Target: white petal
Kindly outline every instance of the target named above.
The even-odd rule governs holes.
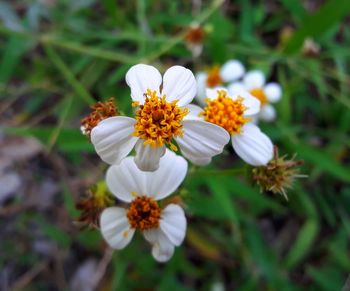
[[[275,120],[276,116],[276,112],[274,107],[270,104],[266,104],[266,105],[262,107],[260,112],[259,114],[259,118],[264,121],[269,122]]]
[[[247,108],[244,112],[244,116],[248,116],[246,117],[252,116],[258,113],[259,113],[261,104],[260,100],[259,100],[252,95],[248,92],[247,91],[243,91],[238,94],[238,95],[243,98],[243,105]]]
[[[179,246],[183,241],[185,236],[187,223],[185,215],[183,209],[179,206],[175,204],[169,204],[162,212],[162,217],[160,223],[160,228],[163,232],[168,238],[174,246]]]
[[[111,247],[115,249],[123,249],[131,240],[134,234],[135,230],[130,227],[126,214],[126,210],[124,208],[116,207],[106,208],[101,214],[100,223],[101,232],[104,238]]]
[[[175,247],[163,233],[159,238],[159,241],[154,244],[152,250],[152,254],[153,256],[157,261],[161,263],[166,262],[172,257],[174,253]]]
[[[152,229],[147,229],[142,232],[146,240],[153,245],[154,243],[158,241],[159,233],[162,232],[159,228],[150,228]]]
[[[227,89],[228,89],[229,94],[231,95],[235,95],[240,93],[243,92],[247,91],[245,87],[242,82],[237,82],[230,84]]]
[[[195,78],[193,74],[190,70],[185,68],[181,66],[173,66],[166,71],[163,77],[163,87],[162,94],[166,96],[167,101],[172,102],[170,101],[179,100],[177,105],[182,107],[190,103],[193,99],[197,92],[197,86]]]
[[[198,159],[208,159],[216,155],[220,154],[223,150],[224,146],[229,142],[230,136],[226,130],[214,124],[208,122],[196,120],[183,120],[184,130],[184,135],[180,138],[175,138],[180,148],[182,153],[194,164]]]
[[[263,133],[260,130],[257,126],[251,123],[247,123],[242,128],[242,133],[233,135],[232,139],[232,143],[233,147],[237,154],[239,156],[247,163],[254,166],[258,166],[265,165],[272,159],[273,155],[273,145],[270,139]]]
[[[150,172],[141,171],[136,165],[133,157],[128,157],[123,160],[120,165],[113,165],[107,170],[106,179],[107,186],[114,195],[119,199],[126,202],[131,202],[135,197],[133,196],[135,193],[140,196],[145,195],[153,198],[157,200],[165,198],[177,189],[184,179],[187,173],[187,161],[182,157],[177,155],[170,150],[166,150],[166,152],[160,161],[158,170]]]
[[[176,190],[180,185],[184,179],[187,173],[188,163],[183,157],[176,155],[173,151],[167,150],[164,156],[161,158],[159,167],[157,171],[147,173],[147,194],[154,197],[157,201],[168,196]]]
[[[160,73],[155,67],[148,65],[143,64],[139,64],[131,67],[128,71],[125,78],[127,83],[131,90],[131,97],[133,101],[137,101],[143,104],[144,102],[144,95],[147,91],[147,89],[152,89],[150,90],[159,92],[159,88],[162,82],[162,78]]]
[[[205,105],[206,93],[206,86],[207,74],[203,72],[201,72],[197,74],[196,73],[197,91],[196,100],[201,106]]]
[[[199,116],[200,113],[204,111],[203,110],[202,108],[198,106],[193,104],[190,104],[185,107],[189,109],[189,113],[184,117],[184,120],[203,120],[203,116]]]
[[[216,87],[214,88],[207,88],[206,91],[206,97],[211,100],[214,100],[218,98],[218,91],[221,90],[225,91],[227,92],[226,88],[222,87]]]
[[[114,165],[109,167],[106,174],[106,183],[110,191],[119,199],[126,202],[131,202],[134,198],[135,193],[140,196],[149,194],[147,192],[146,176],[147,172],[143,172],[139,170],[134,161],[134,157],[127,157],[118,165]]]
[[[122,159],[128,155],[133,148],[139,138],[132,136],[134,128],[135,119],[129,117],[121,116],[117,116],[115,117],[111,117],[101,121],[96,127],[92,129],[91,134],[91,141],[93,144],[97,153],[101,158],[105,162],[109,164],[118,164]]]
[[[205,157],[203,158],[196,158],[189,156],[188,158],[184,153],[184,157],[191,161],[194,165],[201,166],[205,166],[209,164],[212,160],[211,156],[210,158]]]
[[[152,254],[155,259],[159,262],[165,262],[167,261],[173,256],[175,247],[164,233],[159,229],[150,229],[152,230],[147,230],[143,232],[144,235],[147,240],[152,243],[153,247],[152,248]]]
[[[265,83],[265,76],[263,72],[258,70],[253,70],[255,71],[251,71],[246,74],[243,80],[243,82],[246,88],[249,90],[257,88],[262,88]]]
[[[136,154],[135,159],[134,159],[136,164],[141,171],[154,171],[158,169],[159,165],[160,158],[164,155],[166,147],[165,146],[159,147],[152,147],[149,145],[145,145],[143,140],[139,139],[135,146]]]
[[[268,83],[264,88],[264,92],[267,98],[270,102],[274,103],[280,100],[282,95],[282,91],[281,86],[277,83]]]
[[[240,61],[236,60],[229,60],[221,67],[220,74],[224,82],[231,82],[236,80],[242,77],[245,71],[245,69],[243,65]]]

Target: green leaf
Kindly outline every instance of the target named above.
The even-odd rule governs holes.
[[[298,236],[293,246],[289,252],[286,259],[286,264],[287,268],[292,268],[296,266],[299,262],[307,256],[310,249],[317,235],[319,228],[319,224],[317,220],[313,219],[309,219],[303,226],[299,232]]]
[[[301,24],[301,28],[297,31],[294,34],[285,47],[284,51],[289,54],[297,52],[301,47],[306,37],[319,37],[334,25],[340,21],[349,13],[350,9],[350,0],[339,0],[335,1],[331,0],[328,0],[316,13],[305,18],[304,22]]]
[[[89,105],[91,105],[95,103],[94,99],[81,83],[77,80],[73,73],[60,57],[54,50],[53,48],[47,45],[46,44],[45,49],[45,50],[48,56],[53,63],[61,74],[62,74],[62,76],[67,82],[75,91],[76,94],[84,101]]]
[[[228,190],[227,186],[226,185],[223,181],[222,177],[216,177],[213,179],[211,179],[207,181],[207,183],[215,199],[217,205],[225,215],[234,222],[238,224],[237,210],[236,210],[232,200],[232,196]]]
[[[346,182],[350,182],[350,170],[344,166],[343,166],[338,162],[330,157],[325,151],[320,150],[316,148],[313,148],[305,144],[299,144],[295,146],[296,153],[297,152],[299,157],[306,160],[306,163],[310,162],[314,164],[317,168],[326,172],[341,180]]]
[[[60,133],[57,139],[56,143],[59,149],[65,152],[80,152],[84,151],[89,152],[95,152],[92,145],[85,136],[82,135],[78,129],[73,129],[63,128]],[[7,127],[3,129],[8,133],[23,136],[33,136],[39,139],[43,144],[48,145],[49,139],[52,134],[57,128],[51,127],[34,127],[30,128],[18,127]]]
[[[19,64],[24,53],[28,49],[28,45],[27,41],[21,38],[16,35],[12,35],[8,40],[4,46],[2,56],[0,62],[0,83],[7,83],[14,73],[16,68]]]

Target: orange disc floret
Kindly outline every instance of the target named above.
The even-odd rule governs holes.
[[[177,106],[177,100],[170,102],[170,103],[166,101],[166,96],[158,97],[156,91],[147,90],[145,97],[145,101],[136,112],[136,122],[134,127],[135,129],[133,135],[139,137],[144,140],[144,144],[148,144],[154,147],[159,147],[168,144],[174,149],[176,148],[171,142],[174,137],[183,136],[183,130],[182,119],[188,114],[188,110]]]
[[[231,134],[237,134],[241,132],[241,127],[247,122],[251,119],[244,117],[244,112],[247,108],[243,104],[243,98],[239,97],[234,100],[228,96],[226,91],[222,90],[218,90],[218,95],[217,99],[213,100],[206,99],[207,105],[204,109],[204,111],[200,113],[200,116],[203,116],[206,121],[210,122],[222,127],[227,130]]]
[[[208,87],[215,87],[219,85],[223,84],[223,79],[221,78],[220,71],[220,67],[218,66],[214,66],[208,71],[207,78],[206,82]]]
[[[132,228],[143,230],[158,227],[160,222],[161,213],[161,209],[156,201],[152,198],[144,196],[137,196],[131,203],[129,208],[127,212],[127,217]]]
[[[250,92],[253,96],[259,100],[261,105],[260,105],[261,107],[265,105],[267,102],[267,97],[262,88],[257,88],[250,90]]]
[[[101,121],[109,117],[115,116],[118,115],[118,111],[115,104],[114,99],[113,97],[104,102],[98,102],[92,106],[91,105],[92,112],[86,117],[81,120],[81,122],[83,133],[89,137],[93,128]]]

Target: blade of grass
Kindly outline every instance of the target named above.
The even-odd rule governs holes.
[[[309,251],[313,244],[317,235],[319,228],[319,224],[317,220],[313,219],[309,219],[303,226],[299,232],[298,236],[294,244],[290,250],[287,256],[286,261],[286,267],[290,269],[294,267],[304,259],[309,253]]]
[[[61,132],[64,125],[66,119],[71,108],[73,97],[72,95],[68,97],[67,98],[66,102],[64,102],[63,110],[60,111],[59,121],[57,126],[50,136],[48,144],[48,151],[49,153],[55,144]]]
[[[45,45],[44,47],[47,55],[52,62],[68,83],[69,83],[76,93],[78,97],[79,97],[85,102],[89,105],[95,104],[95,100],[76,78],[72,72],[50,45]]]

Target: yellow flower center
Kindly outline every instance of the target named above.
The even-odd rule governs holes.
[[[260,100],[261,104],[260,106],[263,107],[267,102],[267,97],[262,88],[255,88],[251,90],[250,89],[250,93],[259,100]]]
[[[161,214],[161,209],[156,201],[152,198],[144,196],[137,196],[131,203],[129,208],[127,212],[127,217],[132,228],[143,230],[158,227],[159,225]]]
[[[208,71],[207,78],[206,82],[208,87],[214,87],[223,84],[223,79],[221,78],[220,71],[220,67],[218,66],[214,66]]]
[[[204,116],[204,119],[209,122],[213,123],[224,128],[231,134],[239,134],[241,131],[241,127],[247,122],[252,119],[244,117],[244,112],[247,108],[243,104],[243,98],[239,97],[234,100],[228,96],[226,91],[222,90],[218,90],[218,95],[217,99],[213,100],[206,99],[207,105],[204,109],[205,110],[198,115]]]
[[[145,94],[145,101],[136,112],[136,122],[134,128],[135,129],[133,135],[144,139],[144,143],[155,147],[159,147],[165,144],[169,144],[172,150],[177,150],[176,146],[171,143],[173,138],[183,135],[183,126],[181,122],[188,113],[188,109],[181,108],[177,106],[178,99],[169,103],[166,100],[166,96],[158,97],[156,91],[147,90]],[[136,102],[134,106],[138,105]]]

